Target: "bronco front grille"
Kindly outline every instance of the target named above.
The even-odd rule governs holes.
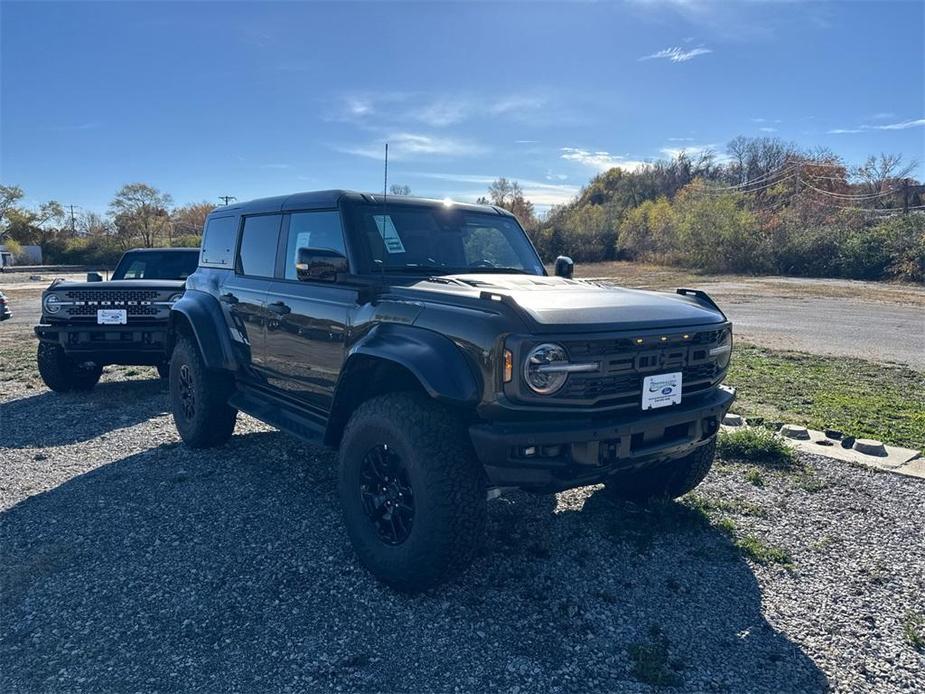
[[[722,380],[725,370],[709,352],[724,341],[729,327],[719,329],[674,333],[664,336],[649,337],[638,343],[636,338],[569,339],[553,340],[564,346],[573,362],[596,362],[600,365],[597,371],[585,373],[571,373],[562,389],[550,396],[542,397],[544,403],[568,401],[574,403],[615,406],[637,404],[641,396],[644,378],[648,375],[678,371],[682,373],[683,393],[687,395],[711,388]]]
[[[126,309],[128,317],[153,317],[170,310],[166,303],[169,294],[153,289],[82,289],[63,292],[65,300],[72,303],[65,307],[67,317],[95,317],[99,309]]]

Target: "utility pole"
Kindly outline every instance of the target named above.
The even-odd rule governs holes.
[[[223,201],[223,205],[227,206],[231,201],[235,201],[238,199],[237,198],[233,196],[226,195],[224,196],[218,196],[219,200]]]
[[[72,237],[76,235],[75,220],[74,210],[74,206],[72,203],[70,207],[71,233]]]
[[[903,179],[902,189],[903,193],[903,214],[906,215],[908,214],[909,202],[909,177]]]

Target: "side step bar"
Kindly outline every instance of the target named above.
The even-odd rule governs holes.
[[[238,389],[228,401],[231,406],[300,439],[310,442],[317,443],[323,438],[327,422],[320,417],[292,403],[251,387],[244,386]]]

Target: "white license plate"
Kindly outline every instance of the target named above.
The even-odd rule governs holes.
[[[99,309],[97,312],[97,324],[112,324],[121,325],[127,324],[127,309]]]
[[[682,393],[682,372],[675,372],[666,374],[648,376],[644,378],[641,404],[643,410],[659,408],[681,403]]]

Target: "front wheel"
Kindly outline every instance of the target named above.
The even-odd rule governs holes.
[[[74,391],[87,391],[92,389],[100,379],[103,367],[93,362],[83,363],[77,362],[68,357],[63,348],[58,344],[46,342],[40,342],[37,351],[37,364],[40,375],[44,383],[52,390],[60,393]]]
[[[183,441],[192,448],[213,447],[225,443],[234,431],[237,411],[227,403],[233,387],[233,381],[231,375],[207,369],[195,343],[186,336],[179,338],[170,362],[169,383],[171,407],[176,427]]]
[[[608,479],[605,485],[605,490],[611,497],[622,500],[641,502],[657,498],[677,498],[692,490],[701,483],[711,469],[715,455],[716,436],[710,442],[701,446],[682,458],[668,461],[642,470],[622,472]]]
[[[465,568],[472,561],[482,542],[487,520],[486,492],[483,477],[461,418],[424,395],[397,393],[377,397],[362,404],[350,419],[341,442],[339,465],[339,492],[347,531],[360,562],[378,579],[401,591],[413,592],[432,587]]]

